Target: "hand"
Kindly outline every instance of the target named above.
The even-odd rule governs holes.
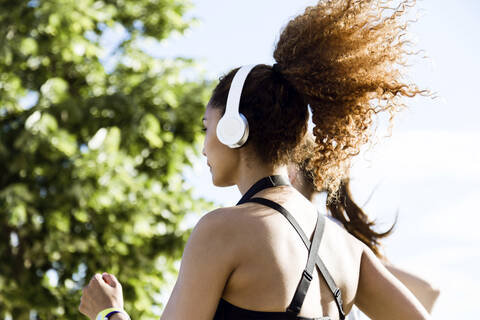
[[[114,275],[103,273],[102,275],[98,274],[94,275],[87,286],[83,288],[81,300],[79,307],[79,311],[93,320],[99,312],[105,309],[114,307],[123,309],[123,298],[122,287]]]

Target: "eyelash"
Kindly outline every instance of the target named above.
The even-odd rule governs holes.
[[[202,131],[205,132],[206,132],[207,128],[202,128]]]

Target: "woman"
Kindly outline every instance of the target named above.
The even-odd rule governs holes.
[[[430,283],[418,276],[395,266],[389,263],[383,256],[380,251],[380,240],[390,234],[394,226],[385,232],[378,232],[373,229],[374,222],[370,221],[366,213],[354,202],[350,189],[350,183],[349,178],[342,180],[340,187],[335,195],[328,194],[326,205],[330,218],[335,222],[343,227],[351,234],[368,246],[383,263],[387,269],[409,289],[422,304],[430,314],[434,304],[440,293],[438,289],[434,288]],[[314,174],[308,170],[310,157],[303,159],[297,159],[298,164],[293,163],[289,165],[289,179],[294,187],[308,199],[313,202],[315,197],[318,193],[315,188],[314,183]],[[303,147],[306,153],[313,152],[314,144],[313,139],[307,138]],[[360,316],[360,312],[356,309],[355,312],[350,313],[348,319],[353,320]]]
[[[369,138],[371,123],[382,110],[392,114],[403,106],[400,97],[423,93],[415,86],[402,82],[400,67],[407,52],[402,37],[405,29],[402,20],[406,8],[414,4],[404,0],[399,7],[390,11],[383,8],[385,1],[322,1],[288,23],[281,35],[274,52],[275,66],[261,65],[231,70],[217,85],[207,106],[203,120],[206,132],[203,153],[211,170],[213,183],[218,186],[236,185],[243,195],[237,206],[217,209],[205,215],[194,228],[185,249],[177,281],[161,319],[343,319],[354,303],[373,319],[428,319],[427,312],[408,290],[389,273],[368,247],[332,222],[318,215],[312,204],[288,184],[286,165],[307,132],[308,104],[311,109],[315,126],[316,152],[311,161],[319,178],[315,181],[317,187],[337,188],[348,166],[349,160]],[[91,318],[128,319],[122,308],[121,286],[112,275],[95,275],[84,290],[79,310]]]

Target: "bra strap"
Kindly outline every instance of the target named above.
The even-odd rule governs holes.
[[[290,182],[286,176],[280,175],[271,175],[273,176],[268,176],[261,179],[251,186],[238,202],[237,206],[246,202],[253,196],[259,192],[265,189],[278,186],[283,186],[290,185]]]
[[[335,282],[318,254],[318,246],[317,250],[313,251],[312,244],[301,228],[296,220],[286,209],[276,202],[263,198],[253,198],[246,201],[247,202],[254,202],[271,208],[279,212],[286,217],[289,222],[294,228],[299,235],[307,249],[309,249],[309,260],[314,261],[322,276],[333,295],[339,312],[340,320],[345,320],[345,313],[343,309],[343,303],[341,291],[336,285]],[[318,216],[317,220],[317,226],[315,232],[322,232],[318,236],[318,245],[319,245],[323,231],[325,217],[317,212]],[[299,287],[302,285],[302,281],[308,281],[308,286],[312,278],[313,270],[309,274],[304,271]],[[310,258],[311,254],[315,258]],[[309,267],[307,259],[307,269]],[[322,226],[318,225],[320,222]]]
[[[315,262],[320,243],[321,238],[323,233],[325,218],[317,212],[317,221],[312,242],[309,249],[309,253],[306,267],[303,271],[302,276],[290,305],[287,309],[287,312],[291,312],[297,315],[300,313],[306,295],[309,287],[313,278],[313,273],[315,266]]]

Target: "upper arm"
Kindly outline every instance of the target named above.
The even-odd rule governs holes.
[[[224,222],[225,220],[217,214],[211,213],[203,217],[195,227],[185,247],[178,278],[162,316],[163,320],[178,319],[212,319],[214,315],[226,283],[235,265],[234,250],[229,231]]]
[[[369,248],[365,247],[362,255],[360,269],[360,276],[355,303],[366,315],[373,319],[405,320],[422,319],[429,319],[428,313],[408,289],[386,269]]]
[[[429,282],[422,278],[412,273],[392,265],[386,265],[386,268],[398,279],[413,293],[426,309],[430,313],[435,302],[439,295],[440,291],[432,286]]]

